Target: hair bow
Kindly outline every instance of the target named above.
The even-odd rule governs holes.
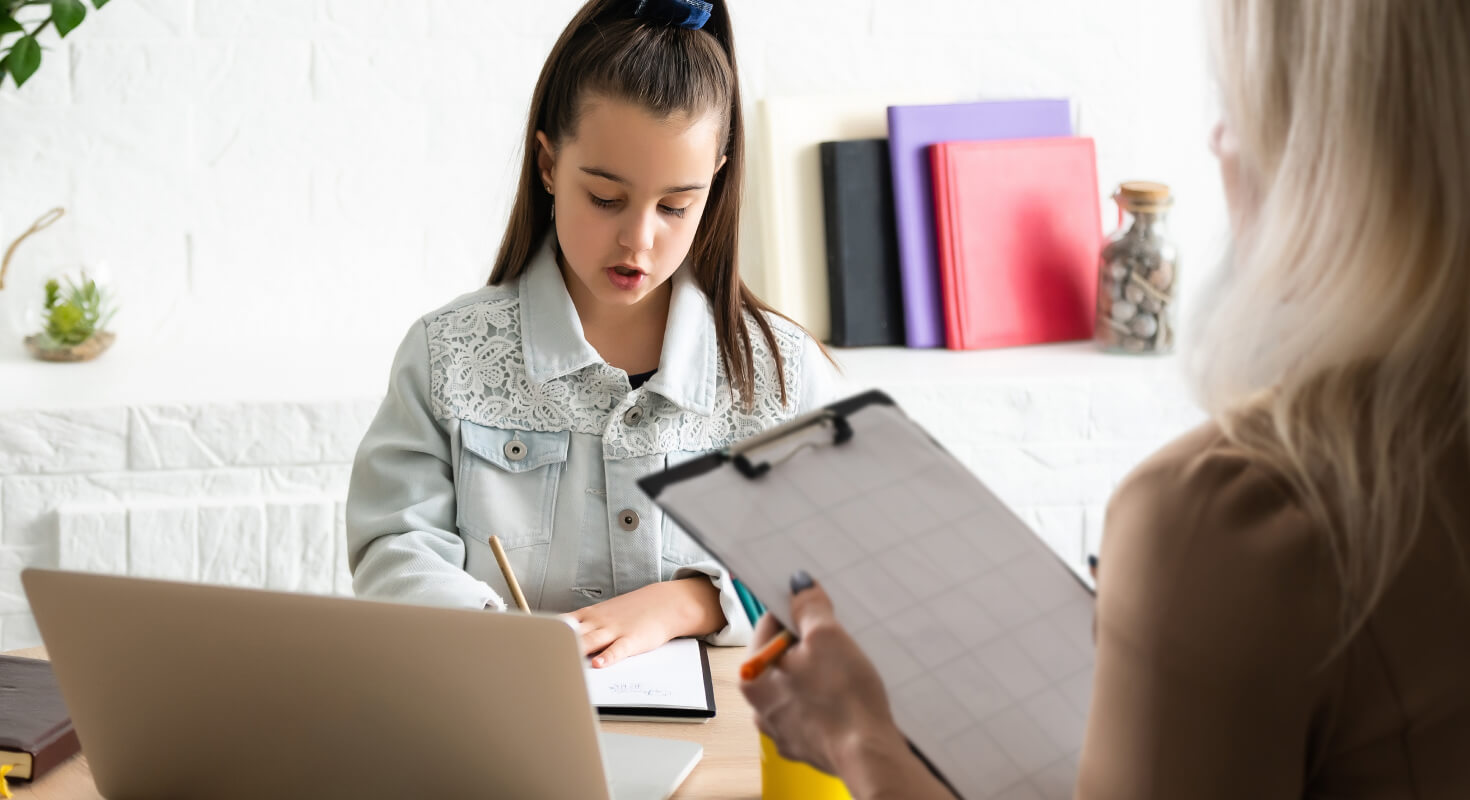
[[[657,21],[692,30],[700,30],[709,19],[713,7],[711,3],[700,0],[639,0],[634,13],[635,17]]]

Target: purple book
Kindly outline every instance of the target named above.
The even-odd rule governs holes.
[[[945,346],[945,331],[940,289],[935,230],[930,147],[940,142],[1037,138],[1073,135],[1069,100],[1055,100],[995,101],[945,105],[888,107],[888,122],[907,347],[921,348]]]

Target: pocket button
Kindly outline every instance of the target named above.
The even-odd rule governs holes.
[[[524,442],[517,440],[508,441],[504,446],[503,451],[507,459],[513,462],[518,462],[524,460],[528,454],[528,447]]]
[[[630,509],[625,509],[619,513],[618,518],[619,526],[625,531],[631,532],[637,530],[640,520],[638,514],[634,511]]]

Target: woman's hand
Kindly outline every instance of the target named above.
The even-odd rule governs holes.
[[[783,756],[811,764],[829,773],[835,773],[841,752],[861,732],[904,743],[893,720],[884,686],[874,666],[834,616],[830,600],[822,587],[814,585],[792,597],[792,615],[799,638],[780,659],[755,680],[741,683],[742,691],[756,711],[758,727],[774,741]],[[758,648],[779,633],[780,627],[769,614],[759,620],[752,649]]]
[[[707,576],[695,576],[684,579],[656,583],[564,615],[576,622],[584,654],[592,657],[591,665],[595,668],[608,667],[628,657],[652,650],[675,638],[716,633],[726,625],[718,590]]]
[[[741,683],[742,692],[755,710],[758,728],[773,740],[783,757],[804,762],[842,778],[856,797],[953,797],[913,754],[893,718],[881,676],[856,642],[836,620],[826,591],[799,572],[801,580],[793,579],[793,588],[810,585],[793,595],[791,608],[798,639],[781,658],[756,679]],[[751,649],[756,650],[780,632],[780,626],[767,614],[759,622]]]

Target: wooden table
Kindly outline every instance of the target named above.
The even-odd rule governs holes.
[[[603,729],[612,732],[694,741],[704,745],[704,757],[673,797],[677,800],[730,800],[760,797],[759,745],[751,710],[738,690],[738,668],[745,655],[744,648],[711,648],[709,652],[717,711],[716,718],[705,724],[634,722],[603,723]],[[14,797],[29,800],[98,800],[102,797],[96,790],[84,755],[78,755],[34,784],[11,782]],[[35,658],[47,657],[43,648],[14,651],[7,654]]]

